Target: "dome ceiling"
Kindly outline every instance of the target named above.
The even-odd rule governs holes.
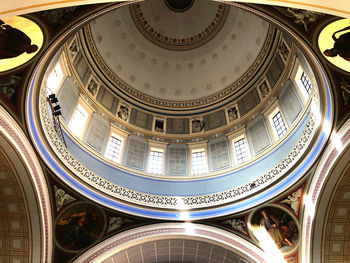
[[[94,63],[101,69],[109,69],[115,77],[110,79],[118,79],[128,87],[129,93],[140,93],[153,98],[169,101],[183,101],[196,100],[214,95],[226,89],[239,80],[250,69],[256,71],[263,58],[261,54],[266,44],[269,28],[268,22],[244,10],[231,6],[209,1],[195,1],[185,12],[178,12],[171,10],[164,1],[156,1],[152,0],[114,10],[102,16],[91,22],[87,30],[91,37],[87,37],[89,47],[96,56]]]
[[[323,122],[317,114],[321,104],[331,119],[328,85],[321,81],[322,70],[313,71],[317,66],[316,61],[301,40],[286,27],[259,11],[242,6],[221,7],[217,2],[196,2],[185,12],[175,12],[169,9],[163,1],[156,2],[175,16],[184,16],[200,3],[200,10],[214,14],[203,25],[216,19],[224,21],[217,33],[207,32],[214,37],[202,41],[192,41],[190,36],[199,35],[186,29],[183,35],[173,33],[172,39],[188,39],[198,46],[185,50],[174,50],[182,45],[173,45],[173,50],[150,40],[151,33],[141,31],[147,28],[147,24],[137,25],[136,19],[144,17],[146,21],[154,21],[148,14],[158,8],[152,0],[138,5],[128,5],[118,4],[104,10],[105,14],[85,25],[77,23],[71,30],[83,28],[69,38],[62,36],[57,43],[63,45],[56,57],[57,62],[44,58],[45,63],[67,64],[66,78],[57,94],[62,108],[64,123],[70,129],[74,107],[87,107],[89,123],[85,122],[86,133],[82,135],[65,134],[67,146],[63,144],[52,125],[47,103],[48,85],[45,81],[51,73],[43,72],[46,76],[33,77],[27,101],[28,112],[27,116],[33,137],[41,139],[36,141],[38,148],[48,165],[55,168],[58,176],[84,195],[110,208],[147,217],[180,220],[208,218],[244,210],[254,204],[263,202],[277,195],[287,185],[292,185],[312,164],[322,149],[327,136],[319,132]],[[177,116],[164,117],[152,110],[138,111],[136,92],[161,100],[177,101],[186,116],[181,119]],[[125,154],[120,163],[113,164],[103,155],[108,136],[115,133],[125,141]],[[304,100],[294,90],[299,88],[293,84],[299,71],[311,76],[313,88],[299,108],[287,99],[289,92],[294,92],[294,101]],[[288,132],[285,137],[279,138],[270,131],[271,120],[280,103],[282,112],[293,114]],[[241,165],[233,154],[232,143],[244,136],[252,150],[252,159]],[[164,157],[161,174],[151,174],[148,169],[148,150],[158,146]],[[193,116],[185,104],[206,96],[218,96],[203,112],[209,115]],[[191,169],[195,152],[203,149],[208,152],[209,172],[196,174]],[[174,156],[181,155],[184,171],[181,175],[170,173],[170,152]],[[165,131],[156,130],[157,120],[162,122],[170,139],[165,142]],[[214,86],[209,90],[200,85],[211,80]],[[236,109],[236,121],[229,118],[229,110]],[[161,32],[162,25],[152,24],[155,32]],[[193,66],[177,71],[176,64]],[[217,118],[223,118],[219,125],[211,126]],[[270,25],[253,13],[272,21]],[[128,110],[125,118],[120,114],[124,108]],[[143,90],[149,77],[147,95]],[[161,114],[171,108],[159,107]],[[273,28],[277,24],[283,28],[283,32]],[[162,32],[165,42],[170,33]],[[114,93],[106,95],[109,88],[114,89]],[[177,99],[175,93],[177,89],[182,89]],[[106,72],[112,72],[116,78],[109,77]],[[116,82],[121,80],[125,83],[126,88]],[[198,92],[191,95],[191,90],[196,87]],[[54,45],[47,56],[56,51]],[[225,83],[220,82],[223,75],[227,78]],[[284,96],[276,92],[283,88]],[[202,59],[210,63],[199,64]],[[226,97],[221,100],[219,93]],[[201,131],[195,124],[199,122]],[[190,119],[199,116],[203,119]],[[234,70],[239,67],[242,72]],[[95,18],[99,13],[90,17]],[[159,35],[158,40],[164,39]]]

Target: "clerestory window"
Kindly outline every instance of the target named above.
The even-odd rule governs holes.
[[[243,138],[234,142],[234,150],[237,163],[238,164],[240,164],[250,159],[250,156],[247,144],[245,138]]]
[[[279,138],[280,138],[287,132],[287,128],[283,119],[280,110],[277,114],[272,117],[272,121],[274,125],[275,130],[278,137]]]
[[[59,87],[61,83],[64,76],[60,62],[58,61],[52,70],[49,74],[46,84],[47,86],[47,95],[53,94],[57,93]]]
[[[149,155],[148,172],[152,174],[163,174],[164,155],[164,153],[162,149],[159,149],[151,148]]]
[[[207,162],[206,153],[204,149],[199,149],[197,150],[193,150],[192,153],[192,174],[195,175],[199,175],[206,174],[208,171]]]
[[[118,138],[114,135],[112,135],[108,143],[105,155],[106,157],[107,158],[115,162],[119,163],[122,151],[123,142],[122,139]]]
[[[88,113],[81,104],[78,104],[78,105],[75,110],[71,119],[68,126],[72,133],[78,137],[81,138],[89,115]]]

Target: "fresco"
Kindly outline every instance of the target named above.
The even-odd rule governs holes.
[[[318,42],[319,48],[322,53],[327,60],[331,63],[340,68],[350,73],[350,19],[342,19],[331,23],[324,28],[321,32],[319,36]]]
[[[247,230],[245,221],[245,217],[234,217],[236,218],[229,219],[224,222],[223,223],[230,226],[234,231],[237,231],[246,235],[247,235]]]
[[[32,21],[26,18],[18,16],[13,17],[0,19],[0,72],[6,71],[14,68],[23,64],[28,61],[35,56],[42,46],[44,37],[42,31],[38,25]]]
[[[57,220],[55,230],[57,246],[66,251],[79,251],[91,245],[103,235],[106,227],[106,217],[102,210],[88,202],[75,202],[70,205],[59,214]]]
[[[252,229],[265,229],[276,245],[282,252],[286,252],[291,250],[297,245],[298,239],[298,229],[296,221],[292,217],[289,213],[282,209],[277,207],[269,206],[258,210],[254,213],[251,219],[251,223]]]

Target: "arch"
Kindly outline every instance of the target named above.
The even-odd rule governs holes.
[[[317,245],[320,248],[323,232],[324,234],[324,216],[326,215],[331,203],[327,203],[332,199],[332,192],[335,188],[337,183],[345,170],[346,166],[349,161],[350,147],[349,149],[350,139],[350,120],[346,120],[348,121],[342,126],[338,132],[334,131],[330,137],[330,141],[316,169],[308,191],[304,199],[304,210],[302,232],[302,248],[304,252],[303,255],[302,262],[315,262],[321,260],[321,251],[317,249]]]
[[[243,259],[247,260],[250,262],[267,262],[265,258],[262,250],[242,238],[231,233],[214,227],[199,224],[185,223],[161,223],[135,228],[118,234],[100,243],[86,252],[75,260],[74,262],[109,262],[108,260],[114,255],[135,245],[139,245],[149,241],[154,241],[174,239],[192,240],[203,241],[207,243],[216,245],[234,253]]]
[[[4,175],[9,177],[13,175],[11,179],[12,185],[8,187],[8,190],[3,189],[4,196],[12,194],[24,199],[24,207],[20,207],[15,204],[11,209],[8,203],[9,211],[14,210],[16,219],[19,216],[15,210],[22,211],[24,215],[20,222],[17,224],[18,228],[9,219],[5,219],[17,229],[21,229],[21,224],[28,227],[27,235],[27,240],[30,244],[24,244],[20,240],[12,245],[18,249],[23,249],[24,245],[29,245],[28,262],[48,262],[51,260],[52,246],[52,234],[51,209],[48,190],[44,175],[35,153],[29,141],[19,126],[11,116],[0,105],[0,135],[1,155],[3,162],[6,162],[9,173]]]
[[[275,1],[267,0],[260,0],[256,1],[248,0],[239,0],[235,2],[250,3],[255,3],[262,4],[283,6],[303,9],[315,11],[334,15],[344,17],[350,17],[350,2],[341,0],[331,1],[323,0],[318,2],[318,4],[311,0],[305,1],[287,1],[279,0]],[[66,0],[58,1],[54,0],[48,1],[39,1],[35,0],[27,1],[20,3],[15,2],[17,1],[5,0],[0,11],[0,16],[10,16],[23,14],[28,13],[41,11],[49,9],[60,8],[64,7],[97,3],[101,3],[101,1],[91,0]],[[120,2],[120,0],[114,0],[114,2]]]

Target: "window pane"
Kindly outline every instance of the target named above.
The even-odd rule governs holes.
[[[162,174],[163,172],[163,152],[159,151],[152,151],[154,150],[150,151],[149,162],[149,169],[148,167],[149,173],[156,174]]]
[[[306,72],[303,72],[300,81],[301,79],[301,82],[303,86],[308,94],[309,95],[311,94],[312,86],[310,79],[309,79],[305,73]]]
[[[56,93],[56,92],[63,77],[63,73],[59,61],[50,73],[47,79],[47,95]]]
[[[234,149],[236,157],[237,163],[240,164],[248,160],[249,160],[250,156],[248,152],[248,150],[245,138],[243,138],[235,142],[234,143]]]
[[[87,122],[88,115],[87,111],[79,104],[76,109],[69,124],[69,128],[76,136],[81,137],[83,130],[85,126],[86,120]]]
[[[116,162],[120,162],[120,158],[122,150],[122,140],[119,139],[113,136],[112,135],[107,146],[107,148],[105,156],[109,159]]]
[[[206,174],[207,172],[207,165],[205,151],[201,151],[199,152],[192,152],[192,173],[193,175],[197,175]]]
[[[281,113],[279,112],[272,118],[278,138],[280,138],[286,133],[287,129],[282,117]]]

